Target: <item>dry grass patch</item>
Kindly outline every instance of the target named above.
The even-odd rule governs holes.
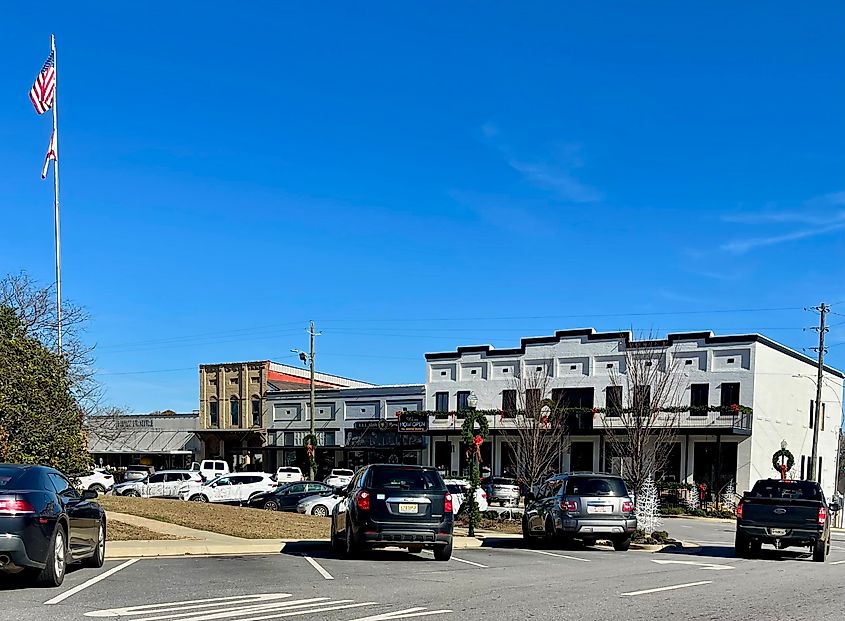
[[[221,534],[251,539],[328,539],[330,532],[330,519],[291,513],[276,512],[235,506],[174,500],[138,498],[114,496],[101,496],[97,501],[108,511],[124,513]]]
[[[180,538],[175,536],[157,532],[146,528],[125,523],[118,520],[109,520],[107,526],[107,541],[127,541],[150,540],[174,540]]]

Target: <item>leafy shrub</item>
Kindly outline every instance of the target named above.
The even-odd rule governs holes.
[[[686,510],[681,507],[661,507],[659,512],[663,515],[684,515],[687,513]]]

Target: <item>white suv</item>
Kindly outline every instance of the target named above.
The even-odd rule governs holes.
[[[276,474],[276,479],[280,484],[285,483],[305,481],[305,478],[300,468],[288,466],[289,467],[278,467]]]
[[[113,475],[103,468],[95,468],[91,471],[78,477],[78,485],[81,489],[94,491],[100,494],[104,493],[113,488],[115,481]]]
[[[325,480],[324,482],[328,485],[335,487],[339,487],[348,485],[354,475],[354,471],[347,469],[333,469]]]
[[[274,490],[279,485],[269,474],[257,472],[235,473],[216,478],[203,484],[192,482],[181,486],[179,490],[179,497],[183,500],[187,500],[199,502],[228,503],[244,503],[255,494]]]
[[[174,470],[172,471],[160,471],[150,475],[141,480],[124,482],[115,486],[112,491],[114,495],[142,497],[156,497],[171,498],[178,497],[180,488],[187,482],[201,484],[203,481],[198,471]]]

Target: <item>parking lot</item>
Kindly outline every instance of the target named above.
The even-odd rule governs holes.
[[[677,613],[693,619],[735,616],[807,619],[829,613],[845,573],[845,535],[837,532],[827,564],[813,563],[803,551],[765,552],[760,559],[748,560],[733,557],[731,524],[676,519],[667,521],[666,528],[677,537],[701,540],[703,545],[676,553],[616,552],[601,547],[562,549],[526,548],[520,539],[498,542],[497,547],[456,551],[451,562],[435,562],[430,554],[387,550],[374,552],[359,559],[339,559],[321,545],[287,545],[281,554],[257,556],[111,560],[100,570],[79,569],[69,573],[61,589],[47,590],[6,583],[2,596],[5,619],[73,619],[125,617],[137,621],[267,620],[303,616],[334,621],[370,621],[425,617],[436,619],[458,618],[468,613],[499,619],[547,618],[610,618],[612,614],[640,620]]]

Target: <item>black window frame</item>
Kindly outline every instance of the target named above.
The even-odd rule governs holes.
[[[525,404],[525,411],[530,417],[539,412],[543,397],[542,389],[538,388],[526,388],[524,392]]]
[[[229,400],[230,406],[230,422],[233,427],[240,427],[240,400],[234,397]]]
[[[261,400],[258,398],[251,399],[251,404],[252,426],[257,427],[261,427],[263,420],[261,409]]]
[[[435,412],[449,412],[449,400],[450,395],[448,391],[441,391],[435,393]]]
[[[210,427],[219,427],[219,403],[215,398],[209,402],[209,411]]]
[[[516,389],[506,389],[502,391],[502,411],[506,413],[514,413],[518,410],[517,393]]]
[[[729,415],[733,413],[731,406],[735,405],[739,406],[741,391],[741,382],[722,382],[720,386],[720,402],[721,414],[725,414]],[[733,400],[734,392],[736,398]]]
[[[606,404],[605,411],[607,416],[616,417],[621,416],[623,405],[623,387],[620,385],[611,385],[606,388]]]
[[[651,385],[633,385],[632,407],[635,414],[639,415],[643,413],[650,413],[651,407]]]
[[[471,391],[458,391],[456,394],[456,411],[464,411],[469,409],[468,401]]]
[[[709,383],[690,384],[690,414],[696,416],[704,416],[708,413],[707,409],[709,406]]]

